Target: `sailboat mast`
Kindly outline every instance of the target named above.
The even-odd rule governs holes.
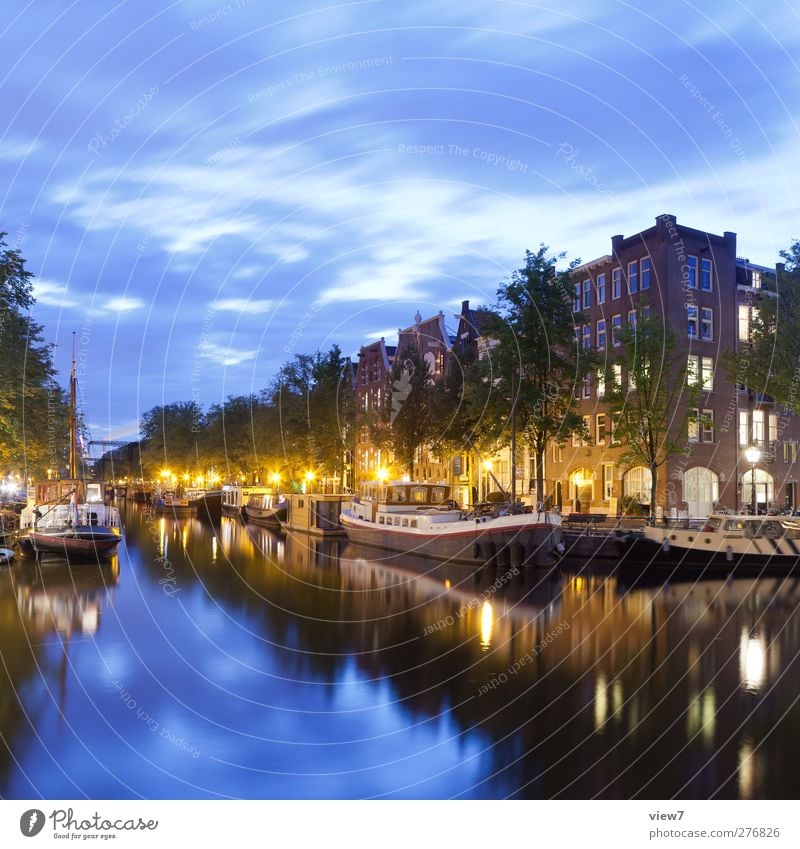
[[[76,332],[73,332],[73,341],[72,364],[70,375],[70,403],[69,426],[69,473],[70,479],[76,480],[78,476],[77,445],[77,385],[75,351]]]

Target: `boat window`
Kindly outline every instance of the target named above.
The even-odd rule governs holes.
[[[446,500],[447,492],[447,487],[433,487],[431,490],[431,503],[441,503]]]
[[[408,527],[408,519],[403,519],[402,523],[403,527]]]
[[[743,526],[742,520],[738,519],[733,519],[725,521],[725,530],[742,530]]]
[[[428,488],[424,486],[416,486],[411,489],[411,500],[415,503],[427,503],[428,500],[427,493]]]
[[[304,499],[299,499],[298,502],[298,508],[302,509],[303,507],[304,509]]]
[[[407,499],[407,495],[406,488],[400,487],[393,487],[389,489],[390,497],[392,503],[405,503]]]
[[[384,516],[379,516],[378,519],[378,524],[383,525],[384,523]]]
[[[412,519],[410,523],[410,527],[415,528],[418,526],[417,520],[416,519]]]

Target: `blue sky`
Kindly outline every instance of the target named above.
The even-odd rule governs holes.
[[[796,162],[800,93],[800,12],[787,3],[669,4],[602,2],[533,3],[460,0],[271,3],[261,0],[102,3],[9,0],[0,30],[0,89],[4,117],[0,131],[0,225],[9,243],[22,249],[36,278],[36,316],[57,348],[57,363],[66,376],[72,330],[78,331],[86,414],[95,438],[130,436],[140,413],[159,402],[196,399],[204,406],[264,386],[289,354],[339,344],[346,353],[412,322],[415,313],[457,312],[462,300],[491,303],[498,284],[540,242],[585,261],[608,252],[611,234],[639,232],[665,211],[692,227],[739,233],[739,253],[767,265],[800,234],[796,200],[800,184]]]

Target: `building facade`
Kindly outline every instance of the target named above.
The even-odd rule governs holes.
[[[575,329],[579,343],[612,361],[621,328],[635,318],[635,311],[645,304],[674,330],[678,348],[687,359],[688,372],[702,385],[694,420],[686,425],[683,449],[658,470],[658,507],[668,515],[706,516],[717,504],[737,510],[751,503],[754,488],[758,506],[797,504],[795,472],[796,445],[800,430],[796,416],[785,416],[768,397],[747,391],[727,374],[726,355],[748,346],[751,315],[761,297],[773,297],[775,270],[736,257],[736,233],[713,234],[679,225],[674,215],[661,215],[653,227],[629,237],[612,236],[610,253],[579,267],[574,271],[573,310],[584,318]],[[599,375],[586,375],[577,383],[578,409],[590,439],[573,436],[566,445],[551,445],[546,475],[552,500],[566,509],[616,513],[624,496],[648,504],[651,480],[650,470],[642,466],[626,467],[620,461],[625,448],[614,441],[609,413],[604,403],[604,382]],[[744,456],[746,447],[759,447],[761,455],[754,469]],[[628,379],[617,366],[616,380]]]

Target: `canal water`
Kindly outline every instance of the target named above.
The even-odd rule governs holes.
[[[129,505],[119,555],[105,567],[22,563],[0,571],[0,796],[6,798],[357,798],[631,798],[792,798],[800,792],[800,687],[797,579],[771,578],[628,587],[613,575],[591,575],[579,565],[553,572],[446,566],[298,536],[282,536],[226,518],[216,531],[194,519],[157,518]]]

